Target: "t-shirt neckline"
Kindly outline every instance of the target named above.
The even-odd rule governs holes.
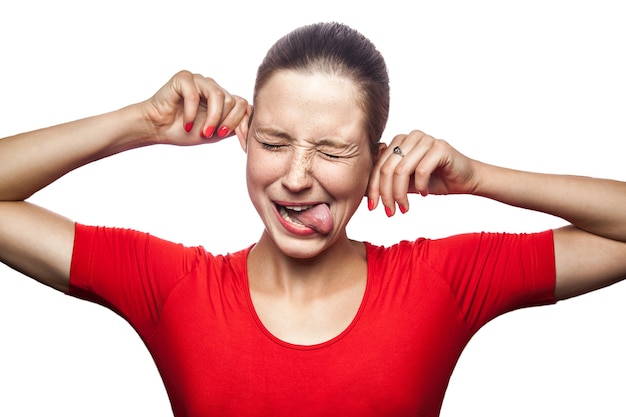
[[[310,345],[295,344],[290,342],[285,341],[275,336],[263,323],[257,313],[252,300],[249,283],[247,260],[253,246],[249,247],[245,255],[243,281],[243,290],[245,299],[252,318],[261,332],[269,339],[273,342],[285,348],[297,350],[315,350],[324,348],[334,344],[345,338],[354,328],[357,324],[366,308],[372,284],[371,273],[371,244],[364,242],[366,250],[367,273],[366,280],[366,287],[359,306],[355,315],[347,327],[338,334],[330,339],[322,342]]]

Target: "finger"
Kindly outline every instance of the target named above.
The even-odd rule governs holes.
[[[251,104],[247,104],[245,113],[235,130],[236,135],[238,136],[244,151],[247,151],[247,140],[248,130],[250,122],[252,116],[253,108]]]
[[[395,214],[396,204],[402,213],[406,213],[409,209],[409,202],[408,195],[411,189],[411,184],[414,180],[415,170],[419,171],[422,160],[431,150],[435,141],[432,137],[416,130],[407,135],[399,136],[395,138],[385,155],[385,160],[380,168],[379,191],[388,216]],[[428,182],[430,171],[426,174],[426,185]]]
[[[414,175],[414,191],[424,196],[429,194],[435,171],[439,170],[449,163],[449,154],[443,145],[444,141],[436,141],[432,138],[432,144],[428,153],[425,154],[417,167],[416,167]]]
[[[419,192],[423,195],[428,195],[428,186],[431,174],[434,169],[431,164],[424,163],[426,157],[432,154],[433,147],[435,142],[434,138],[419,131],[413,131],[403,143],[413,146],[406,151],[406,156],[396,168],[395,172],[396,176],[393,185],[393,196],[395,200],[405,213],[409,208],[408,194],[411,188],[411,182],[415,183],[415,177],[419,174],[421,182],[421,187],[413,187],[415,192]]]
[[[203,115],[204,120],[201,129],[201,133],[204,138],[211,138],[219,132],[220,127],[220,123],[223,117],[224,111],[229,111],[232,106],[232,98],[228,92],[218,85],[212,78],[199,75],[194,75],[194,85],[200,96],[206,103],[206,109]]]
[[[368,209],[371,211],[377,207],[380,200],[380,169],[382,165],[385,161],[387,157],[387,150],[390,149],[384,142],[379,145],[379,154],[377,159],[370,173],[369,178],[366,194],[368,198]]]
[[[371,211],[375,209],[378,205],[378,201],[380,198],[380,194],[378,190],[380,175],[379,169],[380,167],[379,163],[381,159],[383,154],[387,148],[387,144],[382,142],[378,144],[378,155],[376,155],[375,163],[372,167],[367,184],[367,190],[365,191],[365,195],[367,198],[367,208]]]
[[[406,156],[406,152],[410,152],[412,143],[407,141],[407,135],[399,135],[394,138],[381,157],[381,162],[379,171],[378,190],[382,202],[385,207],[385,211],[388,216],[395,214],[396,208],[396,198],[394,194],[394,183],[400,180],[399,176],[402,175],[403,169],[399,168],[403,162],[403,160]],[[396,149],[401,149],[401,151],[396,151]]]
[[[193,79],[194,76],[189,71],[182,71],[174,76],[172,84],[175,92],[181,97],[183,98],[183,126],[186,131],[190,132],[194,125],[201,97],[195,86]]]
[[[218,131],[218,136],[221,138],[229,137],[236,133],[236,130],[245,119],[245,124],[249,119],[249,106],[247,100],[241,97],[232,95],[233,96],[229,96],[232,100],[225,106],[220,127]],[[247,131],[247,124],[246,129]]]

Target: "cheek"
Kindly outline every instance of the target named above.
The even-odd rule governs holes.
[[[349,166],[349,165],[328,164],[325,166],[320,166],[319,175],[323,175],[323,182],[334,195],[339,196],[354,196],[358,195],[359,199],[364,195],[369,179],[370,172],[367,165],[362,164]]]
[[[253,184],[258,185],[270,183],[274,181],[282,175],[282,170],[281,168],[283,164],[277,160],[276,156],[271,155],[261,156],[256,150],[248,152],[246,167],[246,173],[248,184]]]

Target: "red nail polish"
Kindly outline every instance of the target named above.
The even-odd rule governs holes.
[[[403,206],[404,205],[399,205],[399,208],[402,214],[405,214],[408,210],[409,209]]]
[[[210,126],[204,131],[203,136],[206,138],[211,138],[213,135],[215,131],[215,127],[214,126]]]
[[[225,126],[223,126],[219,128],[218,133],[218,137],[223,138],[227,136],[229,132],[229,128]]]
[[[371,211],[374,209],[374,203],[373,199],[369,199],[368,197],[368,210]]]
[[[387,207],[385,207],[385,211],[387,216],[389,217],[393,216],[393,212],[392,212],[391,208]]]
[[[184,128],[186,132],[190,132],[192,130],[193,124],[194,123],[187,123]]]

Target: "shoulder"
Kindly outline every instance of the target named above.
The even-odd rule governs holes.
[[[435,266],[440,263],[461,262],[469,258],[484,257],[516,252],[526,252],[532,256],[553,256],[553,235],[550,229],[542,232],[521,234],[482,232],[458,234],[434,239],[421,237],[415,240],[404,240],[388,246],[374,244],[369,242],[365,242],[368,262],[383,263],[403,263],[417,261],[429,263]]]
[[[76,228],[73,259],[74,263],[86,263],[92,266],[96,259],[101,263],[134,264],[140,263],[142,264],[162,266],[166,264],[186,271],[196,268],[200,265],[229,265],[239,268],[245,266],[247,255],[251,247],[223,255],[209,252],[202,246],[182,243],[134,229],[85,225],[77,223]]]

